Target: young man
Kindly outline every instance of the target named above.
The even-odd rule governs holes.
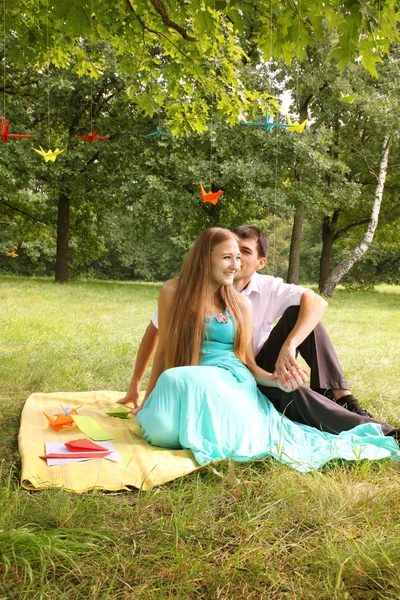
[[[235,278],[234,285],[238,292],[248,296],[253,306],[254,316],[253,339],[256,361],[263,369],[274,373],[276,377],[284,381],[291,371],[301,368],[296,359],[298,351],[310,367],[310,387],[303,386],[295,392],[287,393],[275,388],[261,389],[279,411],[294,420],[335,432],[335,403],[361,416],[372,417],[352,396],[329,337],[320,321],[327,307],[327,302],[311,290],[296,285],[284,283],[282,279],[257,273],[266,265],[269,244],[267,236],[256,227],[244,225],[233,230],[240,240],[241,268]],[[131,402],[137,407],[142,379],[158,342],[157,313],[147,327],[140,346],[133,375],[126,396],[119,402],[124,403]],[[328,416],[331,423],[328,428],[324,425]],[[349,428],[354,426],[349,414]],[[274,322],[280,317],[275,327]]]
[[[351,411],[364,416],[371,416],[352,395],[350,391],[331,341],[326,330],[320,321],[328,305],[323,298],[311,290],[292,284],[285,284],[282,279],[257,273],[266,265],[269,247],[267,235],[255,227],[245,225],[233,230],[240,240],[241,260],[242,266],[235,279],[234,285],[237,291],[248,296],[253,306],[254,318],[254,330],[253,337],[256,361],[263,369],[274,373],[283,381],[290,371],[300,367],[296,359],[298,351],[310,367],[310,388],[346,407]],[[280,318],[275,327],[273,323]]]

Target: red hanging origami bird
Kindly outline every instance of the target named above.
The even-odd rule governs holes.
[[[201,182],[200,185],[200,190],[201,194],[202,202],[209,202],[214,205],[216,205],[220,196],[224,193],[222,190],[220,190],[216,192],[205,192],[205,191]]]
[[[75,136],[75,138],[80,139],[87,139],[88,143],[90,144],[94,142],[96,140],[101,140],[106,139],[110,136],[98,136],[97,133],[99,129],[99,127],[97,127],[94,132],[89,132],[89,134],[84,136]]]
[[[10,134],[9,132],[9,128],[10,122],[8,119],[5,123],[2,116],[0,116],[1,134],[1,138],[4,143],[7,143],[9,137],[14,138],[29,138],[33,137],[31,135],[21,134]]]

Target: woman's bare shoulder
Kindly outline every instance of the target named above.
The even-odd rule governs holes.
[[[160,293],[160,299],[167,300],[172,298],[175,296],[177,289],[177,285],[178,283],[177,278],[173,278],[175,279],[170,279],[165,282],[162,287]]]
[[[178,283],[178,279],[177,278],[173,278],[164,282],[164,283],[161,289],[162,291],[171,292],[176,292]]]

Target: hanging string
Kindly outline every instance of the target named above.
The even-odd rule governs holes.
[[[210,124],[209,128],[210,130],[210,152],[209,175],[209,181],[210,183],[209,188],[212,192],[212,174],[213,152],[213,146],[214,124],[214,96],[215,92],[214,85],[216,67],[215,46],[215,33],[216,25],[215,18],[216,20],[215,9],[215,0],[214,1],[213,7],[214,9],[214,24],[213,29],[212,48],[213,70],[211,88],[211,101]]]
[[[90,127],[90,131],[93,132],[93,78],[91,73],[90,75]],[[93,28],[92,30],[93,25],[92,20],[93,22],[93,17],[92,0],[90,2],[90,32],[89,55],[89,62],[91,63],[92,52],[93,34]]]
[[[381,11],[381,4],[380,0],[378,0],[378,40],[380,37],[380,29]]]
[[[299,115],[300,113],[300,105],[299,84],[299,80],[300,62],[299,58],[300,50],[300,38],[301,16],[301,0],[299,0],[298,5],[298,25],[297,48],[297,59],[296,82],[296,99],[298,111]]]
[[[50,113],[50,61],[48,56],[49,48],[49,4],[48,0],[47,0],[46,5],[46,43],[47,65],[47,75],[48,79],[47,84],[48,108],[48,144],[49,150],[51,147],[51,136]]]
[[[272,249],[272,271],[273,275],[276,275],[276,249],[277,243],[276,236],[277,204],[277,188],[278,166],[278,150],[277,152],[278,137],[279,136],[275,135],[275,165],[274,188],[274,192],[273,196],[274,200],[273,205],[273,213],[272,234],[273,238]],[[269,55],[270,59],[270,67],[271,69],[272,58],[272,47],[273,25],[273,19],[272,0],[271,0],[270,5],[270,51]]]
[[[276,230],[277,214],[277,191],[278,169],[278,137],[279,136],[275,135],[275,169],[274,192],[274,209],[273,232],[273,236],[272,271],[274,275],[276,275],[277,269],[277,234]]]
[[[4,54],[3,59],[3,109],[4,121],[6,121],[6,0],[3,0],[3,43],[4,51],[3,49]]]
[[[270,48],[269,57],[270,63],[272,60],[272,42],[273,24],[273,15],[272,4],[272,0],[270,0]]]

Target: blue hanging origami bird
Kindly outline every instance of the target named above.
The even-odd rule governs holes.
[[[168,133],[163,131],[160,126],[157,126],[156,131],[145,135],[145,137],[149,137],[156,136],[160,138],[162,136],[169,137],[173,137],[172,135]]]
[[[267,111],[266,112],[265,121],[259,122],[241,122],[242,125],[258,127],[263,127],[266,131],[271,132],[273,131],[275,127],[286,128],[290,127],[289,126],[288,124],[280,123],[275,123],[273,118],[271,114]]]

